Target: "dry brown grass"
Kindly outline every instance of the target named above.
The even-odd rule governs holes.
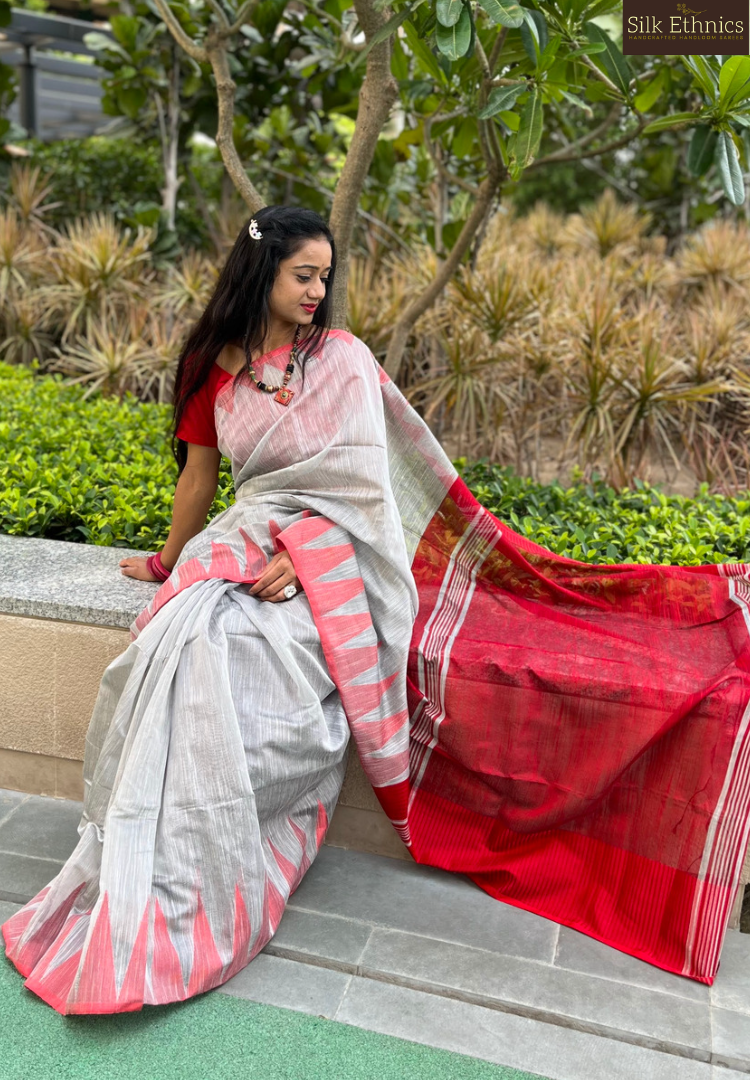
[[[452,451],[488,457],[536,477],[547,470],[553,452],[557,471],[596,471],[625,484],[647,475],[654,462],[675,475],[678,469],[727,492],[750,482],[750,231],[722,220],[706,225],[669,258],[664,237],[648,235],[648,219],[610,194],[566,219],[539,203],[524,219],[502,210],[492,218],[473,265],[463,265],[436,305],[419,319],[412,334],[399,385]],[[17,174],[0,217],[0,357],[24,364],[36,359],[86,385],[87,392],[134,393],[147,400],[170,401],[177,357],[189,328],[211,295],[221,260],[190,251],[165,273],[150,262],[151,231],[122,231],[108,215],[92,215],[55,234],[44,225],[48,196],[45,178],[28,170]],[[350,259],[348,326],[382,360],[396,315],[434,276],[439,260],[428,244],[416,245],[408,254],[383,250],[373,238],[368,255]],[[231,245],[238,211],[228,203],[223,241]]]

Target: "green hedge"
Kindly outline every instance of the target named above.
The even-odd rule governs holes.
[[[170,406],[139,402],[129,395],[122,401],[94,396],[82,402],[83,389],[63,385],[62,376],[36,376],[28,369],[0,364],[0,532],[151,550],[160,547],[168,534],[177,467],[171,453],[169,436]],[[231,498],[232,482],[226,465],[211,515],[226,507]]]
[[[177,469],[169,447],[170,407],[125,398],[122,402],[95,396],[84,402],[81,388],[63,385],[61,376],[38,376],[29,370],[0,363],[0,532],[153,550],[167,539]],[[569,487],[538,484],[482,462],[468,464],[462,460],[458,464],[467,483],[484,505],[522,534],[559,553],[590,562],[658,562],[691,565],[710,562],[750,561],[750,498],[731,499],[703,492],[695,499],[665,495],[644,484],[633,491],[617,492],[600,482]],[[209,518],[231,503],[233,494],[228,462],[223,462],[219,490]]]

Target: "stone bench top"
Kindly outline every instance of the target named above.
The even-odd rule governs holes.
[[[107,547],[36,538],[17,537],[0,534],[0,612],[105,626],[128,628],[157,590],[159,584],[130,579],[122,575],[118,561],[129,555],[142,556],[147,553],[119,547]]]

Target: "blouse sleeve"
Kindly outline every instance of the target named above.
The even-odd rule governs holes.
[[[218,447],[218,441],[214,413],[214,403],[217,389],[216,380],[210,376],[200,388],[188,398],[176,434],[177,438],[193,444],[211,447]]]

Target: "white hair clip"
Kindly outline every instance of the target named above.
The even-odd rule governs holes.
[[[262,233],[259,231],[256,219],[252,219],[249,226],[249,233],[250,237],[257,240],[262,238]]]

